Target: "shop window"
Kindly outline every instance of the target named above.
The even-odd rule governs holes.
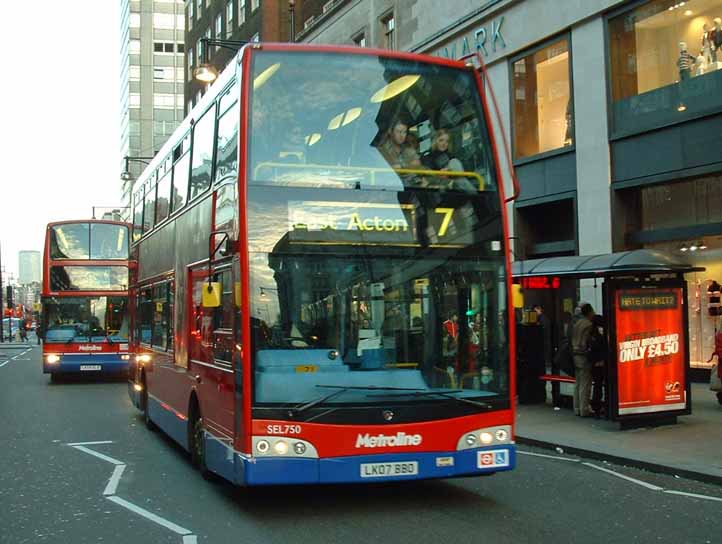
[[[512,62],[513,82],[513,98],[514,148],[516,160],[571,146],[573,142],[573,114],[569,49],[568,38],[562,38],[532,53],[526,55]]]
[[[614,103],[614,127],[617,133],[644,130],[722,106],[722,0],[703,0],[683,2],[672,0],[652,0],[635,9],[627,11],[609,20],[609,33],[612,99]]]

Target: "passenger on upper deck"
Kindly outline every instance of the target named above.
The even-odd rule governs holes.
[[[442,128],[437,130],[433,138],[430,150],[422,156],[421,161],[425,167],[430,170],[460,172],[464,172],[464,167],[461,161],[452,155],[450,149],[450,143],[451,137],[448,130]],[[472,192],[476,190],[473,184],[467,178],[459,176],[439,176],[438,184],[442,179],[449,189],[458,189]]]
[[[407,138],[409,123],[397,117],[391,124],[378,148],[379,151],[392,168],[397,169],[417,169],[421,167],[421,162],[418,154],[411,145],[407,142]]]

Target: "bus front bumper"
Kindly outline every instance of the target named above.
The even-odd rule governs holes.
[[[348,483],[358,483],[480,476],[514,469],[516,461],[516,448],[514,443],[460,451],[367,455],[319,459],[282,457],[250,458],[237,454],[235,481],[241,485],[270,485]]]
[[[48,374],[83,373],[95,373],[125,375],[128,372],[129,360],[122,359],[122,355],[117,353],[110,353],[106,354],[80,355],[60,355],[58,361],[53,363],[48,362],[47,357],[43,357],[43,373]]]

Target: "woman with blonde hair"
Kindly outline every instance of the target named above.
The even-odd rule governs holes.
[[[431,149],[421,159],[423,165],[430,170],[464,172],[464,167],[460,160],[452,155],[450,150],[451,136],[450,132],[446,129],[440,128],[435,133],[432,140]],[[452,176],[448,178],[444,177],[440,177],[440,179],[448,179],[449,183],[449,188],[470,191],[475,191],[472,183],[467,179],[463,177]]]

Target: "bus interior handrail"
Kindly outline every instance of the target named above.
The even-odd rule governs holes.
[[[479,184],[479,192],[485,191],[486,183],[484,177],[477,172],[463,171],[443,171],[437,170],[421,169],[370,167],[348,166],[313,164],[282,163],[272,162],[261,162],[254,169],[254,178],[257,178],[259,170],[263,168],[273,168],[319,170],[333,170],[345,172],[352,172],[367,173],[371,175],[371,185],[376,186],[376,174],[383,174],[393,173],[401,175],[414,175],[438,177],[442,177],[475,178]]]

